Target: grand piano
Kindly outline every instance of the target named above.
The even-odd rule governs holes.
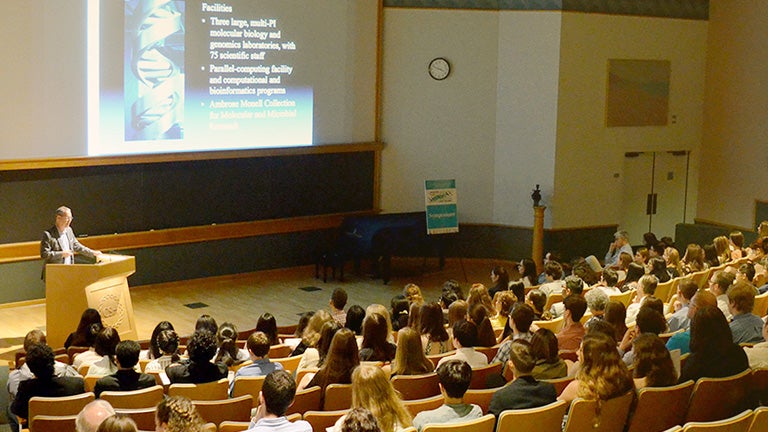
[[[381,277],[385,284],[389,282],[391,273],[391,256],[414,257],[438,256],[441,270],[445,262],[443,239],[441,235],[433,236],[427,235],[425,212],[413,212],[347,217],[342,223],[336,249],[343,266],[344,261],[350,259],[354,261],[356,269],[359,269],[361,260],[368,259],[372,262],[372,272],[375,278]]]

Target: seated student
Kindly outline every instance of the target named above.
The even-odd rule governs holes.
[[[634,300],[627,308],[625,323],[628,325],[635,321],[639,309],[648,298],[653,298],[658,284],[658,279],[652,275],[643,275],[638,281],[637,294]]]
[[[569,275],[564,280],[565,285],[562,292],[564,298],[571,295],[575,295],[583,297],[584,283],[582,279],[579,276]],[[564,314],[565,307],[563,302],[558,302],[553,304],[549,312],[553,318],[558,318]]]
[[[692,319],[698,309],[699,308],[707,306],[717,307],[717,301],[715,296],[711,292],[704,290],[699,290],[692,298],[689,305],[687,318]],[[685,332],[673,334],[666,344],[667,349],[671,351],[677,349],[681,350],[681,354],[690,353],[691,330],[690,326]]]
[[[707,377],[717,378],[730,376],[740,373],[749,368],[748,360],[744,351],[737,344],[733,343],[732,335],[725,317],[719,309],[711,306],[698,307],[692,319],[690,334],[690,356],[682,367],[679,382]]]
[[[214,363],[210,361],[216,353],[216,336],[208,331],[202,330],[193,333],[188,342],[187,350],[189,357],[187,360],[182,360],[167,367],[165,371],[171,383],[203,383],[216,381],[222,378],[226,378],[228,374],[228,370],[227,366],[220,362]]]
[[[91,365],[88,369],[87,375],[108,375],[116,372],[118,368],[115,359],[115,350],[117,345],[120,341],[120,337],[118,331],[112,327],[105,327],[97,336],[94,344],[95,352],[102,357]]]
[[[747,346],[743,347],[748,359],[750,367],[754,369],[761,368],[768,368],[768,323],[764,323],[762,330],[762,334],[766,342],[760,342],[751,347]]]
[[[512,311],[509,318],[509,323],[512,328],[512,337],[501,343],[497,352],[491,363],[500,363],[505,364],[509,359],[509,355],[511,347],[512,341],[521,339],[528,341],[532,340],[533,334],[529,331],[533,321],[534,315],[533,309],[527,304],[517,304]]]
[[[618,282],[618,273],[613,269],[607,268],[603,270],[600,281],[593,287],[599,289],[609,296],[619,295],[623,292],[616,286]]]
[[[493,396],[490,403],[489,412],[498,417],[504,410],[533,408],[546,405],[555,401],[557,397],[556,390],[552,384],[538,381],[530,375],[536,364],[536,360],[533,355],[529,343],[522,341],[513,341],[510,353],[510,359],[506,365],[514,372],[515,380],[498,390]]]
[[[249,336],[247,340],[246,345],[252,364],[239,368],[235,374],[235,379],[242,376],[263,376],[267,375],[275,370],[282,370],[283,366],[279,363],[274,363],[269,360],[268,355],[270,348],[270,341],[267,335],[263,332],[257,331]],[[231,396],[234,386],[234,379],[230,384],[229,392]]]
[[[23,381],[19,385],[17,394],[11,406],[11,412],[22,418],[28,418],[28,401],[35,396],[55,397],[75,395],[85,392],[83,379],[79,377],[61,376],[56,376],[54,368],[55,357],[53,351],[49,346],[42,344],[33,344],[27,352],[26,361],[30,370],[34,374],[35,378]]]
[[[346,417],[341,426],[341,432],[380,432],[381,430],[375,417],[371,411],[363,407],[359,407],[353,409],[347,413]]]
[[[445,403],[437,409],[419,412],[413,419],[413,425],[419,432],[426,424],[441,423],[450,423],[461,422],[476,419],[483,416],[482,410],[478,405],[464,403],[463,398],[470,384],[472,376],[472,370],[468,363],[461,360],[450,360],[440,365],[436,370],[439,380],[439,387]]]
[[[290,432],[312,432],[312,426],[307,422],[301,419],[291,423],[286,419],[285,414],[288,408],[293,403],[296,392],[296,383],[291,374],[283,370],[276,370],[266,376],[262,389],[259,395],[259,406],[256,414],[252,419],[247,432],[265,432],[269,431]]]
[[[733,283],[735,275],[727,271],[719,270],[714,273],[710,278],[709,283],[709,291],[716,296],[717,306],[723,313],[728,321],[733,317],[732,316],[729,306],[729,300],[728,302],[727,292]]]
[[[532,307],[534,311],[534,320],[549,320],[553,318],[549,312],[543,310],[547,301],[547,296],[541,291],[537,289],[533,289],[527,294],[526,298],[525,303]]]
[[[102,356],[96,353],[94,345],[97,337],[104,327],[99,323],[94,323],[88,329],[88,335],[84,345],[90,348],[86,351],[81,352],[73,356],[72,365],[75,370],[79,370],[80,367],[84,365],[90,365],[102,358]]]
[[[570,351],[575,352],[578,348],[586,332],[584,327],[580,321],[587,309],[587,302],[583,297],[576,295],[570,295],[564,299],[565,312],[564,313],[564,327],[556,334],[560,351]]]
[[[334,320],[342,327],[344,327],[346,322],[346,312],[344,311],[348,298],[347,292],[342,288],[336,288],[332,293],[331,299],[329,301],[330,313]]]
[[[545,277],[545,282],[542,283],[538,289],[548,296],[554,293],[561,293],[564,286],[564,282],[561,279],[563,275],[563,269],[559,262],[551,261],[545,265],[544,271]]]
[[[656,335],[649,333],[644,333],[634,339],[632,352],[634,353],[633,376],[636,389],[648,387],[666,387],[675,385],[677,382],[677,375],[669,352],[666,348],[664,342]]]
[[[727,294],[729,305],[729,309],[733,316],[732,320],[729,324],[733,338],[733,342],[737,344],[744,343],[754,343],[764,341],[762,334],[763,320],[752,312],[754,307],[755,297],[755,288],[747,282],[737,282],[728,289]]]
[[[474,347],[477,339],[477,328],[473,323],[466,321],[459,321],[453,327],[453,344],[456,349],[456,353],[452,355],[441,358],[438,363],[438,367],[443,363],[453,359],[463,360],[467,362],[472,368],[476,368],[488,365],[488,360],[485,354],[475,351]]]
[[[689,303],[698,290],[698,285],[691,280],[686,279],[681,281],[677,288],[677,292],[675,298],[675,302],[680,305],[667,321],[669,328],[669,332],[675,332],[682,329],[685,330],[690,327],[690,319],[688,316]]]
[[[179,345],[179,338],[177,334],[174,330],[161,330],[156,338],[157,350],[160,355],[149,362],[145,367],[145,372],[155,371],[160,372],[164,371],[166,367],[175,362],[179,361],[178,347]]]
[[[131,340],[119,342],[115,350],[118,369],[115,373],[101,378],[97,381],[94,388],[94,392],[97,399],[103,391],[131,391],[151,387],[156,384],[154,377],[150,375],[138,372],[134,368],[138,362],[141,349],[139,343]]]
[[[635,354],[633,350],[633,343],[636,338],[643,334],[650,333],[657,336],[666,330],[666,322],[662,314],[648,305],[648,301],[640,310],[637,315],[635,327],[625,333],[623,340],[619,343],[619,351],[622,356],[623,360],[627,366],[631,366],[634,362]]]
[[[550,329],[541,328],[535,332],[531,341],[531,351],[534,358],[535,364],[531,374],[536,380],[547,379],[554,379],[567,377],[568,369],[566,362],[558,356],[558,342],[554,333]]]
[[[592,289],[584,296],[589,310],[592,316],[584,325],[587,329],[595,322],[604,320],[605,308],[610,300],[608,295],[603,291],[599,289]]]

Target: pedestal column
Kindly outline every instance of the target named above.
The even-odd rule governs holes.
[[[534,206],[534,222],[533,229],[532,252],[532,258],[536,265],[537,271],[540,274],[543,270],[543,248],[544,226],[544,211],[547,206]]]

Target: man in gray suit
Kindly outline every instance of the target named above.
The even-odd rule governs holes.
[[[40,246],[40,254],[44,261],[44,265],[48,263],[66,264],[70,264],[74,263],[74,254],[81,254],[92,258],[102,254],[100,251],[94,250],[84,246],[77,240],[70,225],[73,218],[71,210],[67,207],[63,206],[57,209],[55,213],[55,225],[46,231],[44,233]],[[43,268],[43,279],[45,272],[45,268]]]

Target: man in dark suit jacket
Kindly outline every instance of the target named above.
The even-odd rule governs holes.
[[[555,402],[557,394],[553,384],[535,380],[531,374],[536,362],[531,352],[530,345],[527,341],[516,340],[512,342],[510,350],[510,359],[506,365],[512,368],[516,379],[496,392],[492,397],[488,411],[498,417],[502,411],[512,409],[523,409],[539,407]]]
[[[75,395],[85,392],[84,383],[82,377],[54,376],[54,365],[55,357],[52,349],[44,344],[34,344],[27,352],[26,361],[35,378],[23,381],[19,385],[18,391],[11,407],[12,413],[23,418],[28,418],[28,402],[33,396],[56,397]]]
[[[75,236],[70,226],[73,219],[72,212],[68,207],[61,206],[56,211],[55,225],[44,232],[40,247],[40,254],[44,261],[44,265],[48,263],[66,264],[70,264],[74,263],[74,254],[78,253],[92,258],[101,254],[100,251],[90,249],[80,243]],[[43,266],[43,279],[46,270]]]
[[[99,397],[103,391],[130,391],[137,390],[154,386],[156,382],[153,376],[146,374],[137,372],[134,368],[138,362],[141,348],[138,342],[130,340],[119,342],[115,351],[118,367],[118,371],[113,374],[101,378],[96,382],[94,390],[96,397]]]

